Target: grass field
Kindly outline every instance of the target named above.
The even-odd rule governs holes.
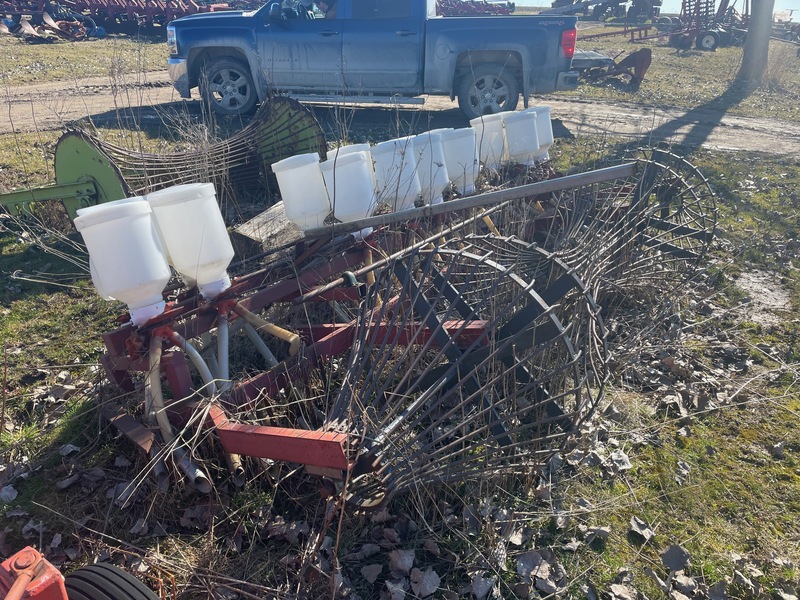
[[[49,44],[28,44],[18,37],[7,35],[0,37],[0,47],[6,59],[6,66],[0,76],[2,86],[42,83],[49,81],[70,81],[78,78],[142,72],[164,70],[166,66],[166,51],[165,40],[159,32],[143,34],[138,36],[110,36],[100,39],[89,39],[79,42],[57,42]]]
[[[800,75],[797,68],[797,47],[788,43],[774,42],[771,46],[765,84],[757,91],[742,98],[731,99],[731,86],[741,62],[742,48],[737,46],[721,47],[712,52],[693,49],[681,51],[668,47],[666,38],[650,41],[653,52],[653,61],[644,82],[634,96],[612,84],[584,86],[567,94],[581,97],[632,101],[647,105],[689,107],[701,106],[726,110],[731,114],[764,117],[797,121],[800,117],[798,90],[800,86]],[[625,36],[581,41],[580,36],[607,29],[580,29],[578,48],[584,50],[596,50],[619,60],[642,45],[628,42]]]

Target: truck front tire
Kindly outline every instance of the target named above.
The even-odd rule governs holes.
[[[206,64],[201,77],[200,86],[201,96],[213,112],[223,116],[230,116],[248,114],[255,108],[258,99],[254,83],[247,65],[237,60],[230,58],[220,58]]]
[[[519,94],[517,83],[513,73],[499,64],[489,63],[479,65],[465,74],[461,79],[458,90],[458,101],[460,109],[470,119],[483,115],[506,111],[513,111],[518,104]]]

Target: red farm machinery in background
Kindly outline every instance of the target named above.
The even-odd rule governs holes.
[[[192,14],[228,10],[255,10],[264,4],[258,0],[229,0],[225,2],[215,2],[211,0],[61,0],[57,2],[50,0],[0,0],[0,18],[4,15],[16,24],[27,21],[33,26],[67,20],[77,21],[83,24],[89,33],[99,27],[108,32],[132,32],[143,26],[165,25],[172,20]],[[437,15],[449,16],[509,15],[515,10],[515,4],[509,1],[465,0],[438,0],[437,5]]]
[[[737,1],[722,0],[718,3],[714,0],[683,0],[679,16],[675,17],[664,15],[654,18],[649,22],[628,22],[622,27],[614,26],[614,30],[608,30],[601,33],[588,33],[579,36],[581,40],[621,35],[628,36],[633,43],[654,39],[668,38],[668,44],[685,51],[695,45],[696,49],[712,51],[718,47],[740,43],[746,36],[749,18],[749,0],[743,0],[739,11],[736,6]]]
[[[191,0],[63,0],[59,3],[48,0],[1,0],[0,5],[0,15],[4,14],[17,24],[26,19],[34,26],[47,21],[46,14],[56,20],[71,19],[80,21],[90,29],[101,27],[110,32],[129,32],[143,26],[156,25],[165,25],[171,20],[196,13],[238,9],[246,10],[259,7],[261,3],[248,0],[235,0],[223,3],[214,3]]]

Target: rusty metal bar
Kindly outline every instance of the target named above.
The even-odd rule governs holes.
[[[579,35],[578,40],[584,40],[615,36],[630,35],[630,41],[633,42],[637,39],[641,40],[648,39],[644,36],[648,36],[649,32],[654,26],[641,26],[632,28],[626,25],[622,29],[618,29],[615,31],[607,31],[603,33],[584,35]],[[663,36],[669,35],[669,32],[663,34]]]
[[[456,200],[395,213],[391,213],[343,223],[337,223],[324,227],[305,230],[305,237],[317,237],[355,232],[368,227],[377,227],[417,219],[424,219],[460,210],[483,207],[507,201],[579,187],[632,176],[637,172],[637,163],[627,163],[625,164],[533,183],[508,189],[490,192]]]
[[[294,462],[324,468],[347,470],[350,466],[346,453],[348,434],[324,431],[312,431],[266,426],[251,425],[232,422],[220,407],[214,404],[209,404],[209,417],[214,425],[216,433],[226,451],[231,453],[289,462]]]

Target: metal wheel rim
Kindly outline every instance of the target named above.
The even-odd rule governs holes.
[[[701,37],[701,47],[707,50],[712,49],[715,45],[715,40],[713,36],[709,34],[706,34]]]
[[[641,149],[637,158],[640,162],[649,162],[660,167],[660,176],[651,188],[651,197],[657,204],[653,204],[649,224],[652,229],[656,224],[656,220],[666,220],[673,224],[674,228],[663,232],[662,239],[691,252],[695,256],[681,263],[687,274],[692,272],[704,258],[708,250],[710,240],[716,231],[717,213],[715,195],[708,181],[696,167],[685,159],[667,151],[651,149]],[[693,232],[688,231],[683,228],[690,228]]]
[[[480,114],[493,114],[501,111],[507,104],[509,100],[509,91],[502,79],[493,75],[485,75],[475,80],[470,89],[469,97],[471,106],[477,109]]]
[[[246,105],[253,91],[246,77],[242,74],[232,69],[222,69],[209,83],[209,90],[216,103],[227,109],[234,109]]]

